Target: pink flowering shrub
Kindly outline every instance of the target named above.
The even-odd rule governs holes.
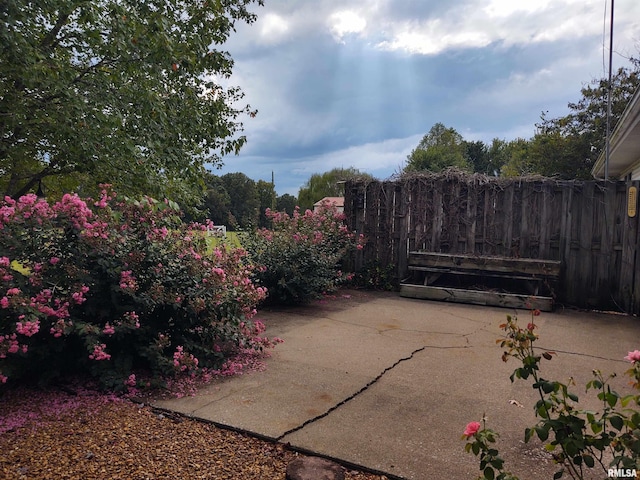
[[[260,229],[243,237],[242,243],[258,268],[253,275],[259,284],[267,288],[270,301],[282,303],[302,303],[320,297],[325,293],[335,290],[336,286],[348,278],[340,269],[341,262],[347,253],[353,250],[362,248],[363,238],[358,238],[344,225],[344,215],[338,212],[334,205],[327,204],[322,206],[318,212],[307,211],[302,215],[297,207],[292,216],[285,213],[266,210],[266,215],[273,225],[272,229]]]
[[[207,226],[182,223],[176,204],[146,198],[134,202],[105,189],[98,201],[84,200],[68,193],[53,205],[30,194],[16,201],[9,198],[0,203],[0,383],[25,378],[45,382],[60,375],[89,372],[107,387],[125,389],[135,385],[135,372],[140,372],[154,382],[176,375],[195,375],[224,368],[230,360],[248,350],[261,351],[275,343],[262,336],[263,327],[254,325],[255,306],[266,297],[266,290],[252,281],[253,270],[243,250],[222,248],[208,254],[203,233]]]

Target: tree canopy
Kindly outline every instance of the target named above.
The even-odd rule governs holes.
[[[455,129],[446,127],[441,123],[436,123],[422,139],[417,146],[407,158],[407,163],[405,167],[405,172],[422,171],[440,172],[449,167],[457,167],[464,170],[471,170],[471,166],[467,160],[466,153],[466,149],[463,138]]]
[[[249,106],[238,106],[243,94],[237,87],[222,88],[219,81],[231,75],[233,61],[228,53],[219,49],[240,21],[252,23],[257,17],[247,9],[253,3],[262,4],[262,0],[240,0],[191,2],[180,0],[53,0],[45,2],[6,0],[0,11],[0,187],[4,194],[17,196],[36,189],[42,179],[50,191],[74,188],[91,195],[100,183],[110,183],[127,193],[140,192],[189,203],[201,200],[204,163],[219,164],[223,155],[238,151],[245,142],[239,117],[244,114],[255,115]]]
[[[546,113],[542,114],[533,137],[527,140],[520,138],[509,141],[494,138],[490,146],[481,141],[466,141],[455,129],[446,127],[441,123],[435,124],[408,157],[404,172],[421,171],[439,172],[449,167],[491,175],[518,176],[535,174],[566,179],[590,179],[592,167],[605,146],[606,131],[608,79],[592,80],[581,89],[581,99],[577,102],[568,104],[570,114],[556,118],[548,118]],[[634,93],[640,86],[640,60],[630,59],[630,67],[620,69],[612,76],[611,89],[612,94],[611,125],[612,131]]]
[[[287,194],[276,196],[274,184],[263,180],[254,181],[243,173],[229,173],[219,177],[207,171],[205,175],[206,192],[204,198],[204,215],[217,225],[224,225],[233,230],[238,229],[251,230],[257,227],[271,227],[271,221],[265,214],[267,208],[292,214],[295,208],[297,200],[294,196]]]
[[[276,210],[281,212],[285,212],[290,215],[293,215],[295,208],[297,205],[297,198],[294,196],[286,193],[277,197],[276,204]]]
[[[572,178],[587,179],[591,178],[591,169],[605,146],[606,136],[606,124],[608,104],[607,95],[609,87],[608,79],[601,79],[592,81],[581,89],[581,99],[577,102],[568,104],[570,114],[550,120],[543,112],[540,123],[536,125],[536,133],[531,140],[530,162],[535,172],[547,176],[556,176],[560,178]],[[621,68],[612,76],[611,89],[611,132],[621,116],[634,93],[640,85],[640,64],[638,60],[631,59],[631,68]]]
[[[299,189],[298,198],[299,206],[303,209],[313,209],[313,205],[324,197],[338,197],[344,195],[344,185],[342,182],[356,178],[373,179],[373,177],[369,174],[361,172],[355,168],[351,167],[346,169],[342,168],[335,168],[322,174],[318,173],[312,175],[306,183]]]

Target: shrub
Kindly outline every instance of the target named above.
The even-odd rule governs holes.
[[[396,282],[394,278],[395,270],[393,265],[382,266],[378,261],[370,261],[354,275],[354,283],[358,286],[366,289],[392,291],[396,288]]]
[[[253,233],[243,235],[242,242],[258,269],[254,272],[255,278],[259,284],[267,288],[270,301],[288,304],[303,303],[319,297],[328,292],[335,290],[338,284],[352,277],[341,272],[340,264],[346,254],[353,249],[362,248],[363,237],[358,238],[344,226],[344,217],[333,205],[323,204],[318,212],[307,211],[302,215],[297,206],[292,216],[285,213],[266,211],[267,218],[272,220],[273,229],[260,229]]]
[[[182,223],[176,204],[168,201],[160,202],[147,197],[137,201],[121,197],[105,189],[96,203],[68,194],[53,205],[30,194],[15,201],[7,197],[0,205],[0,380],[36,377],[41,383],[72,372],[89,372],[110,388],[123,389],[135,385],[135,372],[143,372],[155,382],[176,375],[193,375],[222,368],[233,355],[246,349],[260,350],[274,344],[259,336],[263,327],[252,322],[257,304],[267,294],[262,287],[256,287],[250,279],[251,268],[242,249],[214,248],[208,255],[202,225]]]

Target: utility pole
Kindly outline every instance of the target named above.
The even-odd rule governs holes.
[[[271,210],[274,211],[276,210],[276,195],[274,177],[274,172],[272,169],[272,182],[271,180],[272,188],[272,199]]]
[[[604,177],[605,181],[608,180],[609,172],[610,148],[611,124],[612,102],[612,69],[613,47],[614,12],[614,0],[611,0],[610,38],[609,59],[608,90],[607,88],[607,106],[606,129],[605,161],[605,172]]]

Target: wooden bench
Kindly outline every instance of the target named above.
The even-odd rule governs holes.
[[[415,251],[409,253],[408,268],[412,275],[401,282],[400,295],[406,297],[439,300],[516,308],[537,309],[549,312],[553,306],[553,290],[559,279],[561,265],[560,261],[548,260],[424,252]]]

